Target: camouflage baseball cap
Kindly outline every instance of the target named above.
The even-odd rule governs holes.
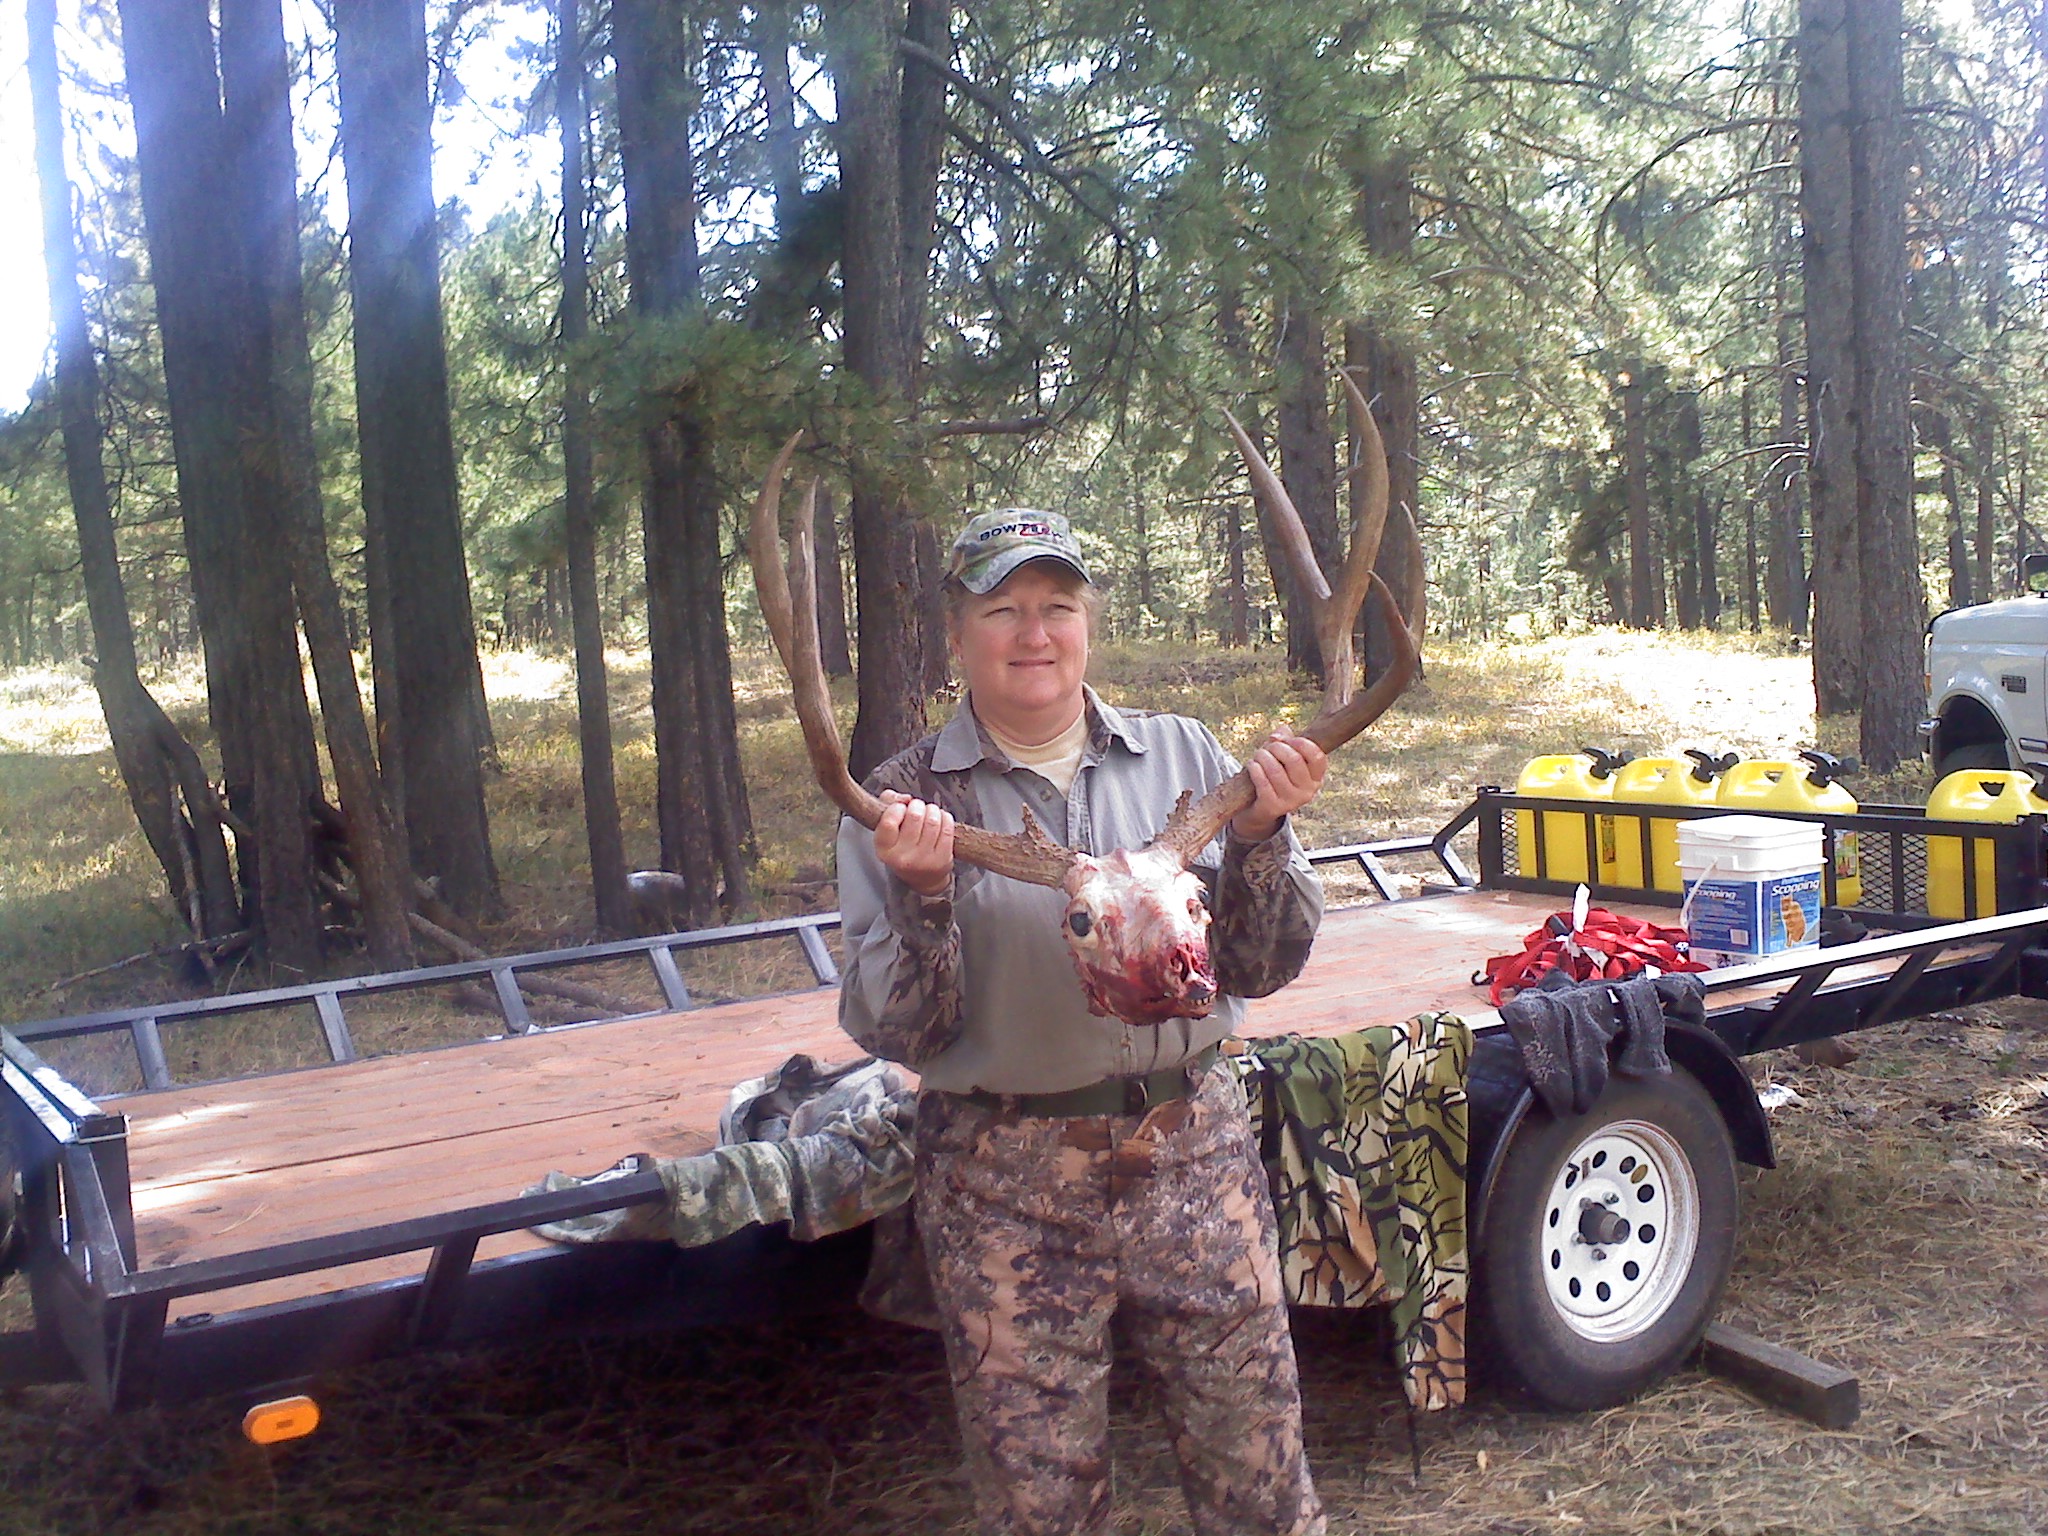
[[[968,521],[951,546],[948,574],[974,595],[987,595],[1020,566],[1033,560],[1050,558],[1062,561],[1086,581],[1093,581],[1067,519],[1058,513],[1022,508],[1006,508],[977,514]]]

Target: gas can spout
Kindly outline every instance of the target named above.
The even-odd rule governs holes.
[[[1582,746],[1580,752],[1592,761],[1591,774],[1595,779],[1605,779],[1610,777],[1619,769],[1634,760],[1635,754],[1627,749],[1612,752],[1599,748]]]
[[[1733,752],[1717,755],[1699,749],[1686,749],[1684,755],[1695,762],[1689,774],[1698,783],[1709,784],[1739,761],[1739,755]]]
[[[1842,778],[1860,771],[1860,760],[1853,755],[1838,756],[1818,751],[1803,751],[1798,754],[1800,759],[1813,765],[1807,776],[1809,782],[1819,788],[1824,788]]]

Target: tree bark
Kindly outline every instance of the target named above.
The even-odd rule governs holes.
[[[1871,771],[1889,772],[1917,752],[1916,724],[1923,706],[1923,643],[1926,619],[1914,504],[1909,364],[1906,355],[1906,154],[1903,94],[1903,17],[1901,0],[1862,0],[1849,8],[1848,53],[1852,115],[1854,318],[1857,358],[1855,401],[1858,419],[1856,495],[1864,668],[1860,723],[1861,757]]]
[[[263,307],[241,243],[229,233],[242,212],[233,183],[234,155],[225,134],[211,20],[206,0],[128,0],[120,9],[127,71],[191,578],[206,653],[210,709],[221,747],[228,803],[247,832],[235,844],[246,919],[265,958],[282,969],[310,975],[321,957],[309,802],[322,788],[300,669],[289,572],[284,555],[286,482],[269,374]]]
[[[896,42],[903,29],[902,0],[832,0],[824,14],[825,47],[838,105],[837,144],[843,212],[841,259],[844,361],[878,410],[902,415],[915,410],[915,359],[904,324],[903,86]],[[902,478],[872,459],[857,459],[852,469],[852,521],[859,637],[858,716],[849,749],[849,764],[857,777],[925,734],[925,611],[913,514]]]
[[[1254,488],[1247,490],[1253,506],[1254,522],[1273,592],[1284,626],[1290,672],[1303,670],[1296,659],[1296,637],[1313,634],[1313,625],[1282,544],[1276,536],[1274,510],[1264,505],[1264,500]],[[1219,341],[1246,378],[1258,372],[1245,324],[1242,294],[1231,286],[1219,291],[1217,304]],[[1263,413],[1247,404],[1241,424],[1256,447],[1268,455]]]
[[[762,76],[768,164],[775,211],[779,271],[775,281],[764,277],[748,300],[748,324],[773,328],[799,312],[812,284],[785,280],[792,271],[810,272],[810,263],[781,259],[784,252],[792,252],[807,229],[809,213],[803,193],[799,135],[795,120],[795,94],[789,70],[790,20],[787,0],[768,0],[755,10],[754,35]],[[816,508],[814,559],[822,660],[828,676],[847,677],[853,674],[839,529],[830,486],[821,485]]]
[[[1800,388],[1793,318],[1786,304],[1782,277],[1779,286],[1776,372],[1778,403],[1776,454],[1770,468],[1766,592],[1771,621],[1794,635],[1805,635],[1808,626],[1809,592],[1805,560],[1801,545],[1801,476],[1793,469],[1793,450],[1802,440],[1799,416]]]
[[[382,794],[339,595],[329,562],[312,411],[313,370],[304,310],[296,169],[289,101],[289,63],[278,0],[220,0],[219,27],[223,100],[230,147],[239,155],[232,180],[244,199],[239,225],[248,244],[250,275],[259,300],[255,315],[266,333],[269,378],[284,475],[282,512],[286,552],[322,707],[322,720],[346,828],[349,862],[357,881],[365,946],[380,970],[412,965],[410,864]]]
[[[1973,602],[1970,549],[1965,524],[1961,479],[1956,459],[1956,446],[1951,423],[1946,413],[1930,406],[1918,413],[1918,437],[1935,450],[1939,460],[1939,483],[1944,506],[1948,566],[1947,601],[1950,607],[1966,606]]]
[[[1864,658],[1858,615],[1861,592],[1857,499],[1858,425],[1856,399],[1851,140],[1846,0],[1799,0],[1801,214],[1806,341],[1808,480],[1812,534],[1813,656],[1817,701],[1822,715],[1842,714],[1859,708],[1864,694]]]
[[[1740,482],[1744,535],[1744,555],[1741,566],[1741,621],[1753,633],[1761,628],[1762,583],[1760,577],[1757,517],[1758,489],[1755,452],[1754,403],[1749,382],[1745,381],[1740,394],[1740,447],[1747,470]]]
[[[1414,578],[1421,560],[1419,481],[1420,450],[1419,405],[1414,359],[1409,349],[1374,323],[1353,324],[1345,326],[1345,364],[1370,401],[1387,458],[1389,511],[1375,568],[1389,590],[1399,595],[1424,590]],[[1411,260],[1416,226],[1410,166],[1403,156],[1372,155],[1355,172],[1357,215],[1368,252],[1393,265]],[[1362,616],[1362,654],[1366,679],[1377,678],[1396,658],[1389,625],[1402,622],[1376,590],[1367,594]],[[1357,472],[1361,434],[1353,424],[1348,502],[1353,524],[1365,484]],[[1409,625],[1420,630],[1427,619],[1421,612],[1406,616]]]
[[[349,199],[349,268],[354,317],[356,387],[379,725],[388,773],[396,756],[410,856],[456,910],[471,918],[492,915],[500,905],[482,779],[490,745],[462,536],[443,337],[424,20],[421,0],[352,0],[335,8],[342,147]]]
[[[1329,377],[1325,327],[1304,294],[1287,297],[1277,317],[1276,371],[1277,375],[1276,437],[1280,455],[1279,473],[1308,534],[1311,547],[1326,577],[1340,568],[1341,546],[1338,533],[1334,431],[1329,410]],[[1326,687],[1325,661],[1306,604],[1298,631],[1290,608],[1289,660]]]
[[[1973,423],[1971,434],[1975,499],[1974,551],[1976,566],[1976,590],[1987,600],[1994,599],[1998,589],[1995,567],[1996,524],[1996,473],[1994,465],[1995,426],[1986,415]]]
[[[1695,487],[1695,543],[1698,566],[1698,598],[1701,625],[1709,630],[1719,628],[1721,613],[1721,596],[1718,585],[1718,540],[1719,506],[1704,487]]]
[[[562,290],[559,325],[565,356],[562,442],[564,462],[565,552],[576,663],[580,770],[595,915],[599,928],[615,933],[628,932],[634,924],[618,803],[602,615],[597,579],[598,512],[594,481],[591,408],[579,352],[589,326],[587,256],[588,226],[584,157],[586,127],[584,41],[579,0],[556,0],[556,96],[562,157],[560,183],[563,214]]]
[[[1224,568],[1223,601],[1223,625],[1219,638],[1224,647],[1247,648],[1250,643],[1245,540],[1241,503],[1234,497],[1224,502],[1221,515]]]
[[[176,801],[177,773],[159,733],[172,728],[140,679],[102,452],[98,369],[80,291],[70,183],[63,156],[60,76],[55,37],[55,0],[29,0],[27,53],[50,307],[55,333],[54,380],[69,492],[79,538],[81,574],[95,645],[92,673],[121,777],[140,828],[160,867],[173,900],[196,938],[218,937],[239,927],[231,866],[218,819],[202,815],[195,823],[179,811]]]
[[[1652,542],[1645,417],[1645,384],[1634,368],[1620,379],[1623,414],[1623,472],[1630,557],[1628,625],[1639,629],[1653,627],[1661,593]]]
[[[681,391],[648,390],[644,400],[642,513],[658,775],[657,806],[663,866],[683,878],[679,918],[692,927],[708,924],[718,911],[721,864],[712,824],[718,815],[718,779],[711,770],[713,709],[692,649],[691,605],[699,596],[699,579],[691,567],[706,542],[700,525],[711,511],[715,565],[715,509],[711,451],[701,402],[687,386]],[[644,322],[690,316],[701,301],[695,173],[690,131],[695,102],[684,16],[659,0],[624,0],[613,8],[612,28],[627,216],[627,261],[633,307]]]
[[[833,491],[829,484],[821,484],[816,507],[816,524],[814,544],[814,566],[820,634],[821,657],[828,677],[850,677],[853,673],[839,524]]]

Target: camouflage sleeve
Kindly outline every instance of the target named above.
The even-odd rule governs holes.
[[[1222,860],[1214,876],[1210,946],[1220,991],[1253,999],[1269,995],[1296,978],[1306,961],[1324,909],[1322,887],[1287,823],[1265,841],[1250,844],[1226,829]]]
[[[872,833],[849,818],[842,818],[836,846],[844,957],[840,1004],[841,1026],[866,1052],[913,1067],[938,1055],[957,1039],[962,1024],[961,944],[953,916],[953,889],[932,897],[921,896],[890,874],[874,854]]]

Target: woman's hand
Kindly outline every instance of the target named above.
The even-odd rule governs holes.
[[[936,896],[945,892],[952,878],[955,818],[942,808],[893,790],[883,790],[880,797],[887,806],[873,833],[876,856],[900,881],[922,895]]]
[[[1256,750],[1245,765],[1256,791],[1253,805],[1233,819],[1231,826],[1236,835],[1247,842],[1261,842],[1276,834],[1283,819],[1312,801],[1320,789],[1329,764],[1325,752],[1307,737],[1297,735],[1283,724]]]

